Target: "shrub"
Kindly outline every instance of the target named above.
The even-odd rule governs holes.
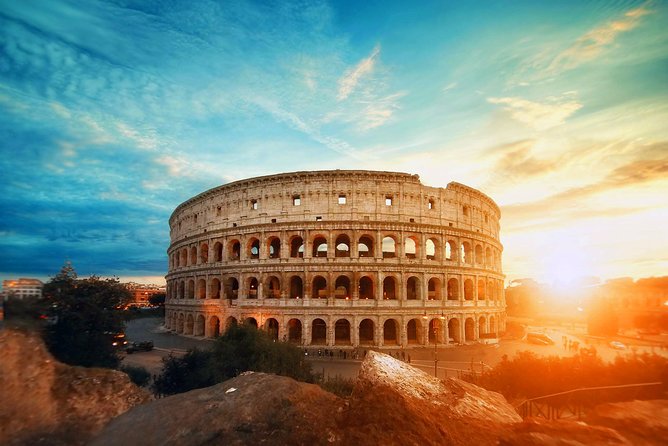
[[[138,386],[142,387],[147,385],[149,383],[151,376],[149,372],[143,367],[139,366],[133,366],[125,365],[121,366],[120,370],[128,375],[131,381]]]

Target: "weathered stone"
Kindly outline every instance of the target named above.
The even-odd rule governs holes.
[[[47,351],[41,339],[37,335],[9,329],[0,331],[0,427],[0,444],[18,445],[47,444],[82,444],[99,431],[109,420],[134,406],[150,400],[150,395],[130,382],[129,377],[123,372],[105,369],[74,367],[57,362]]]
[[[605,427],[589,425],[583,422],[565,420],[551,421],[540,418],[526,419],[522,424],[515,425],[512,433],[503,435],[498,443],[502,446],[594,446],[598,445],[617,446],[632,446],[630,442],[616,431]]]
[[[634,401],[604,404],[596,406],[585,418],[588,423],[604,426],[614,429],[623,435],[635,445],[664,445],[668,440],[668,400],[653,400],[651,401]]]

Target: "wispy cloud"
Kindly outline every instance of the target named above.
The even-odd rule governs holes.
[[[370,55],[361,61],[352,69],[347,72],[344,76],[339,79],[338,84],[339,86],[337,99],[340,101],[345,100],[353,91],[355,89],[362,78],[373,71],[376,60],[380,53],[380,45],[377,45],[372,51]]]
[[[537,141],[533,139],[525,139],[496,147],[491,151],[497,159],[493,171],[498,172],[505,177],[510,178],[517,182],[521,182],[529,177],[533,177],[539,175],[543,175],[555,169],[557,164],[556,160],[548,159],[540,159],[532,155],[532,150]]]
[[[536,102],[518,97],[490,97],[486,100],[490,103],[503,105],[505,110],[509,113],[512,118],[520,122],[524,123],[537,130],[545,130],[563,124],[565,120],[582,107],[582,104],[573,98],[573,94],[565,94],[559,97],[548,97],[545,102]]]

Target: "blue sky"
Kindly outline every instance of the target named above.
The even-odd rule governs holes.
[[[0,115],[2,192],[0,196],[0,278],[54,276],[65,260],[71,260],[80,274],[116,275],[128,280],[159,281],[166,271],[169,214],[180,202],[204,190],[240,178],[292,170],[359,169],[396,170],[419,174],[424,184],[443,187],[453,180],[481,189],[501,204],[504,269],[510,279],[529,276],[547,281],[584,274],[639,277],[668,274],[668,38],[668,3],[656,1],[558,2],[352,1],[348,2],[98,1],[0,1]]]

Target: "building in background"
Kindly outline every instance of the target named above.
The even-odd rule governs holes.
[[[1,296],[3,301],[10,297],[14,297],[22,299],[29,297],[40,298],[42,295],[42,291],[44,284],[43,282],[37,279],[27,278],[4,280]]]
[[[128,305],[141,306],[149,306],[151,296],[158,294],[166,294],[166,287],[152,284],[141,284],[133,282],[129,282],[124,284],[131,293],[132,295],[132,299]]]

